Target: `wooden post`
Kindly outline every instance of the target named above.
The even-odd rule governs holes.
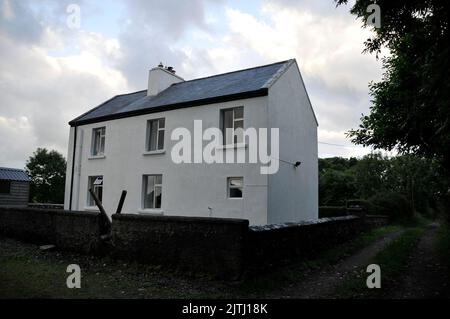
[[[120,198],[118,206],[116,212],[116,214],[120,214],[122,210],[123,204],[127,194],[127,191],[125,190],[123,190]]]
[[[90,192],[92,197],[94,200],[96,206],[97,204],[98,209],[99,209],[101,214],[110,222],[111,222],[108,216],[108,214],[106,214],[106,212],[97,196],[92,189],[93,188],[89,188],[89,194]]]

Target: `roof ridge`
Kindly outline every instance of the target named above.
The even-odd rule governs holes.
[[[281,61],[259,66],[242,69],[213,75],[197,78],[176,83],[172,84],[172,86],[174,86],[179,85],[183,83],[196,81],[224,75],[240,72],[246,71],[254,69],[266,67],[278,64],[284,64],[294,59],[289,59],[287,60]]]
[[[115,95],[114,97],[116,97],[121,96],[134,94],[139,93],[146,91],[147,91],[147,89],[143,89],[141,90],[140,90],[132,92],[120,94]]]

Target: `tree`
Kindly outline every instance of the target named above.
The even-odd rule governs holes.
[[[319,205],[326,206],[345,206],[347,199],[355,198],[355,194],[356,190],[354,174],[348,169],[357,164],[358,160],[355,158],[348,159],[340,157],[334,157],[332,158],[319,159]]]
[[[63,203],[64,199],[65,178],[66,166],[66,160],[61,154],[54,150],[49,151],[44,148],[38,148],[28,160],[26,164],[26,169],[31,179],[30,192],[31,202],[48,203]]]
[[[345,170],[329,169],[320,174],[319,181],[319,204],[323,206],[346,206],[346,200],[349,199],[355,198],[355,193],[356,189],[355,184],[355,179],[352,174]]]
[[[382,192],[386,190],[388,186],[386,180],[389,159],[380,153],[373,153],[364,156],[352,169],[357,187],[356,196],[361,199],[367,199],[378,192]]]
[[[435,216],[444,210],[446,206],[446,194],[449,187],[449,181],[439,177],[443,175],[441,166],[434,160],[428,159],[414,155],[401,155],[389,158],[379,153],[371,153],[359,159],[331,158],[319,159],[319,205],[324,206],[341,206],[346,205],[347,200],[363,200],[368,204],[368,208],[374,208],[374,213],[383,213],[400,218],[410,217],[416,212],[429,216]]]
[[[372,0],[356,0],[350,12],[363,20],[364,26],[373,28],[374,36],[365,42],[365,52],[380,54],[382,48],[387,48],[390,54],[383,59],[384,74],[380,82],[370,84],[370,93],[372,97],[372,104],[369,115],[363,115],[359,128],[348,131],[354,143],[389,150],[396,149],[402,153],[410,153],[439,160],[447,170],[447,177],[450,171],[450,101],[449,97],[450,83],[447,78],[450,73],[449,53],[450,41],[449,27],[450,15],[450,2],[443,0],[376,0],[381,12],[381,24],[379,28],[370,25],[367,19],[372,12],[367,7],[375,2]],[[334,0],[339,5],[346,4],[349,0]]]

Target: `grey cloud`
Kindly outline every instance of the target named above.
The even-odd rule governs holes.
[[[29,1],[20,1],[0,0],[0,32],[1,32],[18,41],[33,43],[39,42],[43,33],[42,26],[37,18],[29,6]]]
[[[126,2],[129,20],[119,39],[123,50],[123,58],[117,63],[117,67],[123,72],[132,87],[136,89],[144,89],[146,84],[148,69],[155,66],[160,62],[173,66],[176,70],[180,70],[183,63],[189,63],[185,53],[173,45],[185,35],[190,28],[198,28],[208,31],[209,26],[205,22],[205,6],[209,3],[219,3],[223,1],[206,0],[184,1],[171,0],[167,1],[147,0],[133,0]]]
[[[95,106],[115,93],[107,83],[108,79],[68,67],[47,55],[47,44],[52,45],[53,36],[60,40],[73,40],[75,37],[67,37],[71,31],[65,25],[65,8],[68,1],[41,1],[39,8],[31,8],[37,2],[29,1],[11,1],[11,7],[5,7],[6,0],[3,0],[0,25],[0,88],[0,166],[23,167],[26,160],[37,147],[46,147],[59,150],[65,157],[69,127],[67,122],[84,111]],[[45,30],[50,27],[56,33],[49,38]]]

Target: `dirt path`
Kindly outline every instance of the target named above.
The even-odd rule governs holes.
[[[435,241],[438,227],[438,223],[431,223],[428,227],[421,239],[414,253],[410,256],[406,273],[399,281],[398,285],[387,298],[402,299],[445,298],[449,298],[449,293],[450,277],[446,266],[441,264],[435,250]]]
[[[369,260],[384,248],[389,243],[396,238],[401,235],[402,231],[398,231],[387,234],[372,244],[364,248],[357,253],[332,266],[327,267],[316,273],[314,273],[309,277],[305,278],[297,284],[295,284],[288,288],[277,292],[272,296],[266,296],[269,298],[302,298],[306,299],[329,298],[333,298],[333,294],[336,287],[344,281],[350,274],[354,274],[362,267],[364,267],[369,264]]]

